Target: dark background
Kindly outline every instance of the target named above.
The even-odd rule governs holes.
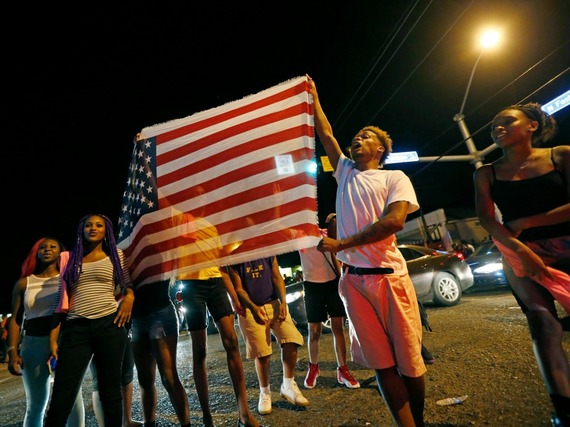
[[[21,264],[32,244],[44,234],[59,237],[71,248],[79,219],[87,213],[102,212],[117,221],[135,134],[144,127],[186,116],[244,97],[306,73],[315,79],[322,101],[339,141],[347,145],[355,132],[366,124],[375,124],[390,132],[397,151],[416,150],[420,156],[468,154],[453,116],[459,111],[470,75],[479,53],[476,34],[489,24],[503,28],[503,43],[497,50],[484,54],[476,70],[464,112],[468,126],[479,151],[491,145],[487,125],[500,107],[526,101],[547,102],[570,88],[568,75],[570,4],[567,0],[459,0],[382,1],[252,2],[129,2],[107,7],[97,4],[60,8],[51,4],[11,6],[6,10],[3,64],[5,142],[3,148],[5,195],[4,214],[7,275],[0,289],[2,312],[9,311],[10,294]],[[390,165],[386,168],[401,168],[412,178],[424,214],[443,207],[449,217],[473,216],[473,165],[464,161]],[[318,172],[318,200],[321,220],[334,209],[335,182],[330,173]],[[570,126],[568,108],[555,114],[561,130],[555,144],[569,144]],[[501,154],[497,149],[485,157],[487,163]],[[317,141],[317,159],[324,154]]]

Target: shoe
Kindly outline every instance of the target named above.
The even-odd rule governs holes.
[[[434,364],[436,360],[435,359],[429,350],[422,344],[422,347],[421,352],[424,363],[429,365]]]
[[[308,406],[309,402],[303,395],[299,389],[295,381],[293,380],[288,388],[284,383],[281,386],[280,392],[281,396],[287,400],[292,404],[300,406]]]
[[[271,413],[272,411],[272,406],[271,397],[270,393],[268,393],[260,392],[258,406],[258,411],[261,415],[265,415]]]
[[[306,389],[311,389],[315,387],[317,378],[320,376],[320,369],[318,364],[315,364],[309,363],[308,371],[306,377],[304,381],[304,385]]]
[[[355,389],[360,387],[360,383],[353,377],[349,371],[347,366],[345,365],[337,368],[337,380],[339,384],[342,384],[351,389]]]

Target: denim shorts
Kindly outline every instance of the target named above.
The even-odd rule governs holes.
[[[171,303],[161,309],[141,317],[133,317],[131,331],[132,333],[131,342],[136,342],[145,339],[156,340],[172,336],[178,336],[178,327],[179,329],[178,319],[174,305]]]

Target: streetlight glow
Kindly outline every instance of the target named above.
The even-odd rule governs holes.
[[[495,47],[499,44],[501,37],[501,33],[497,30],[493,29],[491,30],[487,30],[483,32],[480,38],[480,44],[481,48],[486,50]]]
[[[481,44],[481,50],[474,64],[459,112],[453,118],[457,124],[462,135],[470,156],[471,156],[473,165],[477,169],[483,165],[481,155],[477,149],[465,122],[463,112],[477,66],[483,55],[483,53],[491,47],[497,45],[500,38],[500,33],[496,30],[488,30],[483,32],[480,40]]]

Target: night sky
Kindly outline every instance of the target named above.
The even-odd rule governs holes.
[[[386,129],[394,140],[394,151],[417,151],[420,156],[468,154],[453,116],[458,112],[478,53],[477,33],[490,23],[503,29],[504,39],[498,50],[484,54],[477,67],[464,111],[465,119],[479,151],[491,145],[487,124],[501,107],[520,102],[546,102],[568,90],[570,1],[564,0],[469,0],[404,1],[364,1],[244,2],[162,2],[156,6],[148,2],[119,3],[109,7],[94,3],[69,9],[51,4],[11,6],[5,17],[14,29],[5,29],[4,90],[5,131],[4,162],[7,274],[0,290],[2,312],[8,311],[12,287],[18,278],[20,265],[32,244],[41,236],[54,235],[71,247],[79,219],[87,213],[102,212],[117,220],[131,154],[133,137],[144,127],[183,117],[239,99],[306,73],[315,79],[321,100],[339,141],[347,146],[355,131],[371,123]],[[469,162],[436,162],[390,165],[386,169],[401,168],[411,177],[424,213],[443,208],[449,216],[474,216],[472,175],[475,168]],[[320,218],[334,210],[335,180],[319,168],[317,180]],[[568,108],[555,114],[561,130],[555,144],[570,143],[570,113]],[[497,149],[486,155],[485,162],[494,161],[501,153]],[[324,153],[317,140],[317,161]]]

